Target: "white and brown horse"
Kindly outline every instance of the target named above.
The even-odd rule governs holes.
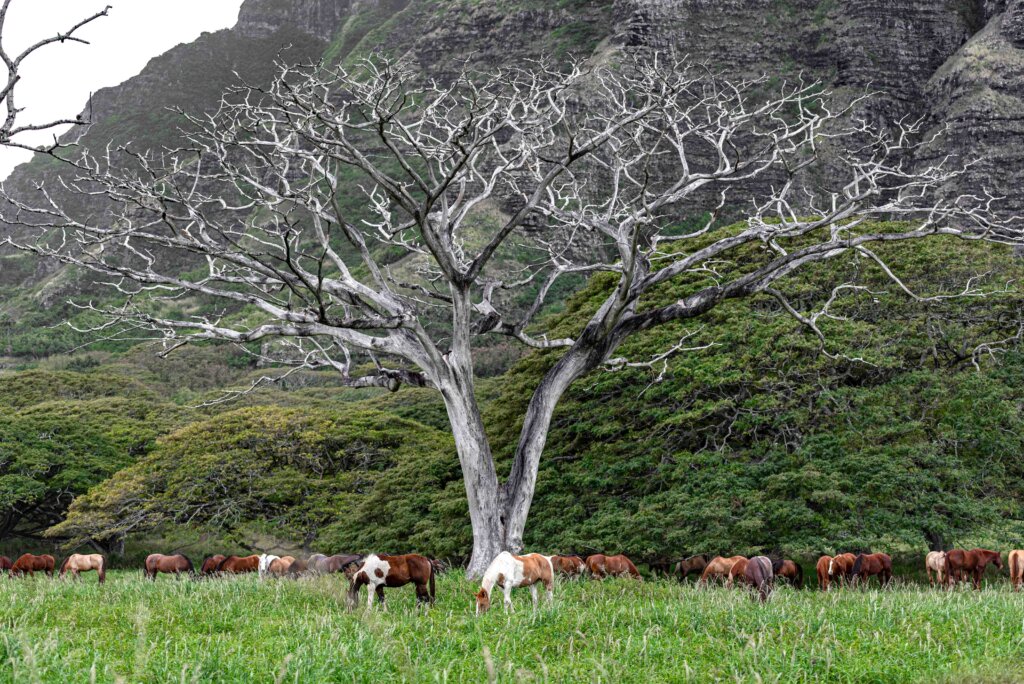
[[[925,559],[926,571],[930,586],[943,585],[946,567],[946,551],[932,551],[927,554]]]
[[[435,599],[435,581],[433,565],[428,558],[417,554],[395,555],[384,555],[370,554],[357,563],[346,565],[344,571],[350,582],[348,597],[350,607],[355,607],[360,587],[366,584],[368,593],[367,607],[372,608],[375,595],[384,606],[384,587],[400,587],[410,583],[414,583],[418,602],[422,604],[432,604]]]
[[[80,572],[86,572],[95,570],[98,574],[98,582],[101,584],[105,582],[106,568],[106,558],[100,554],[70,554],[63,562],[60,567],[59,577],[63,577],[69,571],[74,579],[80,579]]]
[[[553,586],[554,568],[550,557],[535,553],[522,556],[515,556],[508,552],[502,552],[492,562],[484,573],[481,588],[476,595],[476,613],[479,615],[488,611],[491,604],[491,595],[495,586],[500,586],[504,592],[504,607],[506,611],[514,611],[511,596],[512,588],[529,586],[535,611],[539,601],[537,583],[544,583],[548,603],[553,602]]]

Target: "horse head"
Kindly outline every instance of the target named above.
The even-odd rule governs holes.
[[[475,594],[476,606],[476,614],[480,615],[487,612],[490,607],[490,596],[486,589],[482,588]]]

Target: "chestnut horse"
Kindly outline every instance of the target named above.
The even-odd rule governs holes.
[[[345,570],[350,582],[348,597],[350,607],[354,607],[358,599],[358,593],[361,586],[367,585],[368,599],[367,607],[372,608],[375,594],[384,607],[384,587],[400,587],[414,582],[418,604],[432,604],[435,599],[435,581],[433,566],[427,558],[418,554],[395,555],[385,555],[369,554],[358,563],[353,562],[346,565]]]
[[[830,563],[828,573],[832,581],[839,581],[843,584],[848,583],[852,578],[852,572],[853,566],[856,560],[856,556],[851,553],[843,553],[835,556]]]
[[[553,569],[556,574],[574,578],[582,576],[587,568],[584,559],[578,555],[555,555],[550,557]]]
[[[523,556],[515,556],[507,552],[502,552],[489,565],[483,576],[481,588],[476,594],[476,614],[481,615],[490,609],[492,591],[496,585],[502,587],[504,594],[504,607],[506,612],[515,611],[511,599],[512,588],[526,586],[530,587],[534,610],[537,610],[539,600],[537,583],[544,583],[548,602],[553,604],[553,584],[554,568],[551,558],[536,553]]]
[[[10,558],[4,556],[0,556],[0,571],[6,571],[10,570],[13,564]]]
[[[892,564],[891,557],[884,553],[875,553],[871,554],[859,554],[856,558],[850,576],[855,580],[866,583],[871,576],[878,576],[880,584],[883,588],[888,585],[892,577]]]
[[[585,562],[587,568],[593,577],[600,579],[611,576],[617,576],[622,577],[629,576],[642,581],[642,577],[635,566],[629,558],[622,554],[611,556],[607,556],[603,554],[595,554],[588,557]]]
[[[946,566],[946,552],[942,551],[931,551],[926,556],[925,561],[926,571],[930,586],[941,585],[944,583],[944,578]]]
[[[973,575],[975,589],[980,590],[982,577],[987,566],[993,563],[999,570],[1003,569],[1000,552],[977,548],[971,550],[955,549],[948,551],[946,557],[947,585],[952,585],[954,581],[961,581],[965,580],[965,574],[969,573]]]
[[[743,579],[745,575],[747,565],[749,561],[746,557],[740,557],[732,566],[729,571],[725,584],[726,588],[732,588],[736,579]]]
[[[257,572],[259,567],[260,555],[252,555],[244,557],[236,556],[232,555],[227,557],[218,564],[216,568],[216,572],[230,574],[241,574]]]
[[[221,554],[217,554],[208,557],[202,562],[200,573],[202,575],[208,575],[216,573],[218,565],[227,557]]]
[[[155,581],[157,573],[174,574],[180,576],[181,573],[186,572],[191,575],[194,575],[194,567],[190,559],[183,554],[166,555],[162,554],[151,554],[145,558],[144,567],[144,575],[148,578]]]
[[[71,572],[73,579],[80,579],[80,573],[94,570],[98,572],[98,583],[105,583],[106,567],[106,560],[104,556],[100,554],[70,554],[63,562],[60,567],[59,577],[63,577],[66,572]]]
[[[45,554],[37,556],[27,553],[19,557],[12,565],[9,571],[10,576],[14,577],[18,575],[23,576],[27,573],[30,576],[34,576],[34,572],[43,572],[49,576],[53,577],[55,566],[55,560],[53,556]]]
[[[708,561],[706,555],[702,554],[698,554],[682,560],[676,564],[675,571],[680,580],[685,580],[691,573],[702,573],[708,565]]]
[[[274,559],[270,562],[267,570],[269,574],[278,577],[282,577],[286,574],[290,567],[295,561],[295,558],[291,556],[285,556]]]
[[[740,560],[747,560],[742,556],[735,556],[728,558],[717,556],[708,563],[703,571],[698,584],[705,584],[711,579],[717,579],[726,580],[734,564]]]
[[[772,560],[772,567],[774,578],[783,578],[792,586],[798,589],[802,588],[803,582],[803,571],[801,566],[794,561],[785,559]]]
[[[755,556],[745,563],[742,578],[746,583],[757,591],[757,596],[761,603],[765,602],[773,591],[774,583],[774,577],[771,560],[764,556]]]
[[[1021,586],[1024,581],[1024,550],[1013,550],[1009,553],[1008,560],[1008,565],[1010,573],[1010,578],[1014,591],[1019,591]]]
[[[821,555],[816,564],[816,570],[819,586],[822,591],[828,591],[831,577],[829,569],[833,561],[833,557],[826,555]]]

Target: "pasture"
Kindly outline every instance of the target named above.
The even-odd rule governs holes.
[[[388,591],[388,611],[346,610],[344,580],[338,575],[299,580],[263,580],[254,576],[196,581],[160,577],[154,584],[143,579],[140,571],[110,571],[106,584],[98,587],[94,573],[80,582],[0,578],[0,682],[80,682],[393,681],[426,682],[541,681],[560,682],[735,681],[998,682],[1024,680],[1024,593],[1012,594],[1004,577],[987,583],[981,592],[958,589],[949,593],[896,582],[889,590],[796,591],[781,587],[764,607],[754,603],[746,590],[700,589],[673,581],[559,581],[553,607],[531,612],[529,591],[514,591],[515,614],[507,615],[498,607],[478,619],[473,612],[474,586],[456,572],[438,577],[437,604],[427,612],[416,608],[412,587]]]

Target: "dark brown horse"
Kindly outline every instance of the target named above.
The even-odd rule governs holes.
[[[784,579],[792,586],[798,589],[802,588],[803,580],[803,571],[801,566],[792,560],[782,559],[777,559],[772,561],[772,568],[774,577]]]
[[[883,553],[875,553],[871,554],[859,554],[856,558],[850,574],[854,581],[866,583],[871,576],[877,576],[882,587],[887,586],[892,579],[892,561],[890,555]]]
[[[677,563],[674,571],[680,580],[685,580],[691,573],[703,573],[708,563],[707,555],[702,554],[698,554],[682,560]]]
[[[243,557],[231,555],[227,557],[218,564],[215,572],[227,574],[240,574],[258,572],[260,555],[252,555]]]
[[[42,572],[53,578],[56,563],[53,556],[45,554],[38,556],[26,553],[19,557],[12,565],[9,571],[11,577],[28,575],[33,577],[35,572]]]
[[[13,565],[13,563],[11,559],[5,556],[0,556],[0,571],[9,571]]]
[[[832,581],[837,581],[844,584],[848,583],[852,578],[852,569],[857,557],[851,553],[842,553],[833,557],[830,563],[828,571],[829,576]]]
[[[144,566],[144,575],[148,578],[155,581],[156,575],[160,573],[171,574],[179,576],[183,573],[194,575],[195,571],[191,560],[183,554],[163,555],[165,554],[151,554],[145,559]]]
[[[586,564],[583,558],[578,555],[556,555],[551,557],[552,566],[556,574],[573,578],[582,576],[586,571]]]
[[[1003,567],[1000,552],[977,548],[972,550],[954,549],[947,552],[946,563],[946,576],[947,582],[951,587],[954,581],[963,581],[967,575],[973,576],[975,589],[980,590],[982,577],[986,568],[990,564],[995,565],[1000,571]]]
[[[772,592],[774,584],[774,576],[772,568],[772,561],[765,556],[755,556],[747,561],[742,577],[745,582],[756,590],[758,598],[762,603],[766,601]]]
[[[227,557],[221,554],[215,554],[204,559],[200,571],[200,575],[210,575],[216,573],[218,565]]]
[[[348,597],[350,607],[355,607],[360,587],[366,584],[368,592],[368,608],[372,608],[374,596],[384,605],[384,587],[400,587],[410,583],[414,583],[418,602],[422,604],[432,604],[435,599],[435,581],[433,567],[428,558],[416,554],[398,555],[385,555],[369,554],[357,565],[351,565],[346,573],[350,582]]]
[[[587,568],[594,578],[601,579],[611,576],[623,577],[628,576],[642,581],[642,577],[635,566],[629,558],[623,554],[609,556],[602,554],[595,554],[588,557],[585,562]]]

